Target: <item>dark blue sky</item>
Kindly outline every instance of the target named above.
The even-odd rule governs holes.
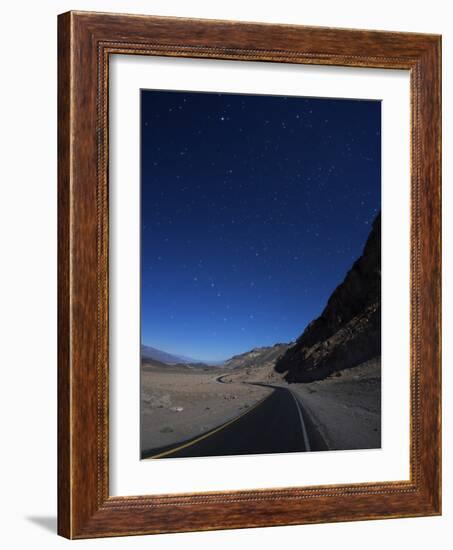
[[[329,296],[361,253],[373,220],[380,208],[381,104],[375,101],[141,90],[142,168],[142,343],[203,360],[219,360],[255,347],[290,341],[299,336],[307,324],[321,312]]]

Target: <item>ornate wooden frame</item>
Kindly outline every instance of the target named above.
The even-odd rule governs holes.
[[[441,242],[441,120],[441,38],[433,35],[324,28],[81,12],[70,12],[59,16],[59,90],[58,119],[59,262],[58,433],[58,532],[67,538],[77,538],[218,529],[432,515],[441,514],[441,383],[440,372]],[[109,497],[108,444],[108,88],[110,54],[133,54],[384,68],[410,70],[411,90],[411,440],[409,481],[151,496]]]

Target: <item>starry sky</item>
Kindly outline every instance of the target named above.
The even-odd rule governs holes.
[[[219,361],[255,347],[290,341],[298,337],[308,323],[321,313],[331,292],[342,280],[355,259],[359,257],[381,203],[381,105],[380,101],[188,92],[141,90],[141,343],[173,353],[207,361]]]

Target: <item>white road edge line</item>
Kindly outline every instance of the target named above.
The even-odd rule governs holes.
[[[289,392],[292,396],[296,404],[296,405],[299,415],[302,431],[304,443],[306,450],[307,451],[311,451],[308,435],[303,417],[303,415],[300,404],[298,400],[292,391],[288,389]]]

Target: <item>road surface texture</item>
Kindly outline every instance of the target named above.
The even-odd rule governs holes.
[[[324,443],[310,421],[306,416],[298,399],[289,389],[276,386],[269,386],[274,389],[271,394],[244,414],[200,436],[173,446],[149,450],[142,453],[142,458],[157,458],[172,457],[176,458],[277,453],[300,452],[315,450],[327,450]],[[220,376],[218,382],[223,383]]]

